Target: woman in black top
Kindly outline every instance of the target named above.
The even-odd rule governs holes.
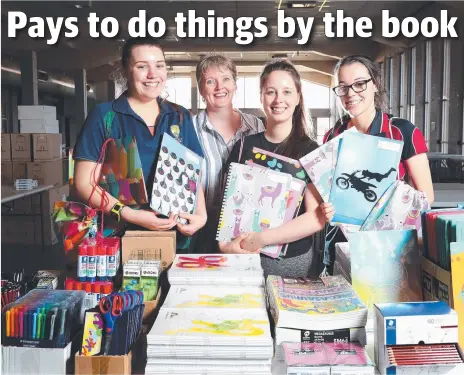
[[[253,147],[256,147],[295,159],[298,159],[317,148],[317,144],[307,134],[300,75],[292,64],[285,60],[277,60],[266,65],[260,77],[261,100],[266,117],[266,128],[265,132],[245,137],[242,146],[241,142],[237,142],[228,159],[228,165],[233,162],[243,162],[248,159]],[[261,255],[262,265],[266,275],[271,274],[292,277],[303,277],[308,276],[312,255],[312,235],[323,228],[325,223],[325,218],[319,207],[321,200],[314,186],[310,181],[306,189],[302,206],[298,217],[276,228],[267,230],[263,232],[253,232],[242,234],[229,243],[219,242],[219,249],[225,253],[258,253],[263,246],[278,244],[289,244],[286,256],[280,260]]]

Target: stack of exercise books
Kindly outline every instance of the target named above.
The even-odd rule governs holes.
[[[215,258],[221,266],[217,268],[213,259],[206,255],[190,255],[183,257],[178,255],[174,265],[168,273],[171,287],[165,301],[151,330],[147,336],[147,357],[146,374],[244,374],[271,375],[271,360],[273,356],[273,343],[265,301],[264,288],[255,279],[254,286],[245,286],[239,285],[244,280],[253,280],[251,276],[246,274],[247,269],[252,275],[263,277],[258,254],[257,263],[255,255],[237,255],[227,256],[223,259]],[[184,285],[172,284],[180,281],[179,271],[173,267],[190,269],[196,267],[195,276],[189,278]],[[197,267],[194,258],[199,263],[209,262],[209,266]],[[223,272],[213,272],[214,278],[210,271],[223,267]],[[212,282],[208,287],[202,278],[207,278]],[[242,281],[232,280],[233,273]],[[188,266],[183,262],[194,262]]]
[[[335,243],[335,252],[334,271],[334,275],[340,275],[344,277],[347,281],[351,283],[351,263],[350,256],[349,243],[347,242]]]
[[[370,375],[375,373],[375,369],[363,346],[357,343],[283,343],[283,348],[288,375],[292,374],[311,375],[329,375],[333,374],[342,375],[349,375],[353,374],[360,375]]]
[[[367,344],[365,327],[367,319],[367,308],[354,291],[349,283],[341,276],[336,276],[315,280],[300,278],[284,278],[277,276],[269,276],[267,280],[267,294],[271,313],[275,323],[275,335],[276,355],[277,359],[283,359],[283,355],[281,343],[285,341],[301,343],[302,342],[359,342],[363,345]]]
[[[211,254],[190,254],[186,255],[177,255],[172,266],[168,272],[168,280],[171,285],[204,285],[243,286],[264,286],[264,276],[259,254],[242,255],[240,254],[223,254],[219,255]]]

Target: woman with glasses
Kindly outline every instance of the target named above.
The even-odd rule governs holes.
[[[387,107],[386,94],[381,83],[381,73],[379,67],[367,57],[357,55],[346,57],[339,61],[335,68],[334,74],[339,84],[333,89],[343,109],[347,114],[324,137],[324,143],[339,135],[351,127],[356,127],[358,132],[400,140],[404,142],[399,168],[399,178],[408,180],[416,189],[424,192],[431,204],[434,200],[434,194],[430,170],[427,155],[428,149],[422,132],[408,120],[395,118],[386,113]],[[347,242],[339,228],[328,226],[324,258],[325,270],[331,275],[333,268],[335,242]],[[336,212],[330,203],[322,203],[321,207],[329,223]]]

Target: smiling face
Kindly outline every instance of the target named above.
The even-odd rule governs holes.
[[[211,67],[206,70],[201,79],[200,90],[200,94],[205,100],[207,108],[211,109],[214,108],[222,108],[232,106],[233,97],[236,91],[236,84],[234,80],[232,72],[228,69],[224,67]]]
[[[276,70],[269,74],[261,89],[261,102],[269,124],[279,124],[291,121],[295,108],[299,103],[300,95],[291,74],[285,71]]]
[[[378,90],[372,80],[366,84],[366,90],[361,92],[355,93],[351,87],[348,91],[347,95],[340,97],[340,101],[345,110],[354,118],[359,116],[364,113],[368,112],[375,111],[375,94]],[[339,86],[347,86],[357,82],[371,79],[368,69],[362,64],[356,61],[355,63],[344,65],[340,68],[338,75]]]
[[[129,63],[127,70],[127,75],[129,95],[143,101],[149,101],[157,98],[164,89],[167,77],[167,69],[163,53],[161,49],[155,46],[145,45],[132,47]]]

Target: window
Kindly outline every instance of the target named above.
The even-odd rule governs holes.
[[[323,143],[323,138],[324,136],[328,131],[330,127],[330,118],[320,117],[318,118],[317,119],[316,127],[317,133],[317,143],[320,145],[324,144]]]
[[[330,108],[330,88],[328,87],[317,84],[304,80],[302,80],[302,90],[305,102],[306,108]]]
[[[184,107],[191,110],[191,77],[173,77],[167,81],[165,89],[168,94],[167,100],[171,101]]]

